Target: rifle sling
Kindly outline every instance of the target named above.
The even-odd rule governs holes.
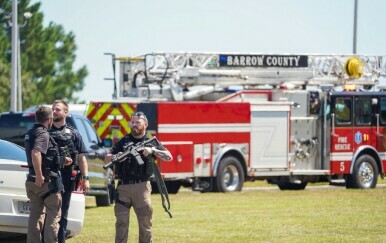
[[[159,192],[161,197],[162,203],[163,209],[164,207],[165,213],[166,211],[171,219],[172,217],[172,215],[170,211],[170,203],[166,186],[163,180],[160,172],[157,165],[156,165],[154,160],[151,164],[153,168],[155,178]],[[165,198],[166,198],[167,203],[167,207],[165,203]]]

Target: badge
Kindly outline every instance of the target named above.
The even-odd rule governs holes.
[[[361,143],[363,138],[362,137],[362,133],[359,131],[358,130],[355,134],[354,138],[356,143],[359,144]]]

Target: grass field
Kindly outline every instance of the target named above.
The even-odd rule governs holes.
[[[255,190],[248,190],[238,193],[201,193],[184,190],[176,195],[170,195],[171,205],[172,219],[163,211],[159,194],[152,195],[154,213],[153,218],[153,242],[172,243],[199,242],[205,243],[212,242],[321,242],[386,242],[386,187],[369,190],[348,190],[341,187],[334,189],[313,189],[308,187],[303,191]],[[108,207],[95,207],[94,201],[88,201],[86,212],[84,227],[80,235],[66,241],[70,243],[101,242],[114,242],[115,226],[115,219],[112,206]],[[138,242],[138,229],[135,214],[131,211],[129,242]]]

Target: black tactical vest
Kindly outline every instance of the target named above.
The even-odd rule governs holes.
[[[119,179],[123,181],[136,180],[149,180],[151,175],[153,174],[153,170],[151,164],[154,163],[154,156],[151,155],[147,157],[143,156],[143,152],[141,151],[139,152],[145,164],[139,165],[134,156],[130,156],[123,162],[115,164],[115,173]],[[127,136],[122,139],[125,139],[124,146],[131,145],[135,145],[132,140],[130,136]],[[150,138],[146,135],[142,140],[144,141]]]
[[[74,165],[77,165],[77,151],[74,143],[72,139],[73,135],[73,132],[74,128],[70,126],[66,125],[63,129],[52,129],[49,131],[50,135],[55,141],[58,145],[60,149],[61,156],[65,157],[70,156],[73,161],[74,161]]]
[[[59,170],[59,148],[56,142],[50,137],[49,146],[46,154],[42,154],[42,168],[43,176],[48,177],[50,171],[57,173]],[[32,175],[36,175],[33,167],[31,155],[30,155],[33,148],[34,142],[38,134],[42,132],[42,130],[46,130],[45,126],[40,125],[36,125],[31,129],[29,130],[25,136],[25,148],[27,153],[29,172]]]

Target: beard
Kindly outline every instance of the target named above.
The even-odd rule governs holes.
[[[53,120],[53,122],[60,122],[64,120],[64,117],[54,117]]]
[[[131,130],[132,135],[135,136],[135,137],[140,135],[144,133],[145,128],[144,127],[138,128],[140,127],[133,127]]]

